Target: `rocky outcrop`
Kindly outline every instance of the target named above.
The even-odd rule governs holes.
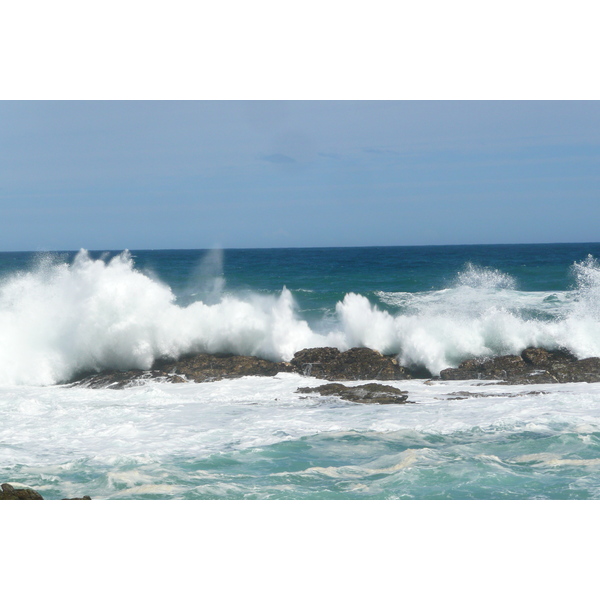
[[[312,388],[308,387],[302,388],[298,388],[295,392],[305,394],[317,393],[323,396],[336,396],[342,399],[365,404],[399,404],[412,403],[407,400],[408,396],[407,392],[402,391],[392,386],[372,383],[349,387],[338,383],[331,383]]]
[[[228,354],[200,354],[175,361],[156,364],[169,376],[184,377],[188,380],[199,382],[242,377],[247,375],[264,376],[273,376],[280,372],[291,372],[295,370],[290,363],[282,362],[275,362],[251,356],[240,356]]]
[[[259,376],[272,376],[282,372],[293,372],[328,380],[400,380],[413,378],[414,374],[407,368],[400,366],[396,358],[392,356],[385,356],[378,352],[367,348],[355,348],[342,352],[335,348],[313,348],[297,352],[291,362],[275,362],[251,356],[240,356],[229,354],[199,354],[182,358],[175,361],[157,361],[151,370],[107,371],[78,378],[69,384],[91,388],[106,388],[119,389],[142,384],[149,380],[179,383],[186,381],[203,382],[234,378],[250,375]]]
[[[6,482],[1,485],[0,500],[43,500],[43,497],[37,492],[28,488],[15,488]]]
[[[389,381],[430,378],[432,374],[424,370],[412,370],[400,365],[396,357],[383,355],[379,352],[366,348],[355,348],[342,352],[335,348],[326,347],[306,349],[297,352],[290,362],[275,362],[251,356],[240,356],[229,354],[199,354],[175,360],[157,361],[151,370],[108,371],[79,378],[70,384],[84,387],[117,389],[142,384],[150,380],[178,383],[187,381],[202,382],[246,376],[272,376],[282,372],[292,372],[332,381],[384,380]],[[540,348],[528,348],[519,355],[509,355],[465,360],[456,368],[445,369],[439,374],[442,380],[468,380],[475,379],[503,381],[510,384],[535,384],[600,381],[600,358],[590,358],[579,360],[566,350],[547,350]]]
[[[392,356],[385,356],[378,352],[367,348],[355,348],[342,352],[335,348],[326,347],[320,348],[306,349],[296,353],[290,363],[296,371],[305,375],[332,381],[349,380],[405,380],[413,377],[409,369],[400,366],[397,359]]]
[[[586,382],[595,382],[600,381],[600,358],[589,358],[579,360],[567,350],[547,350],[540,348],[526,348],[520,356],[510,355],[496,357],[471,359],[464,361],[456,368],[445,369],[440,374],[440,378],[444,380],[467,380],[472,379],[497,380],[509,384],[532,384]]]
[[[44,499],[39,493],[32,489],[28,488],[15,488],[11,485],[7,483],[1,484],[0,500],[42,500]],[[91,500],[91,497],[86,495],[80,498],[63,498],[63,500]]]
[[[280,362],[274,362],[250,356],[240,356],[228,354],[198,354],[173,361],[157,361],[152,370],[110,371],[95,374],[79,379],[71,384],[91,388],[105,388],[120,389],[136,385],[140,385],[150,380],[155,380],[173,383],[181,383],[186,381],[203,382],[242,377],[247,375],[266,376],[273,376],[280,372],[291,372],[295,370],[290,363]]]

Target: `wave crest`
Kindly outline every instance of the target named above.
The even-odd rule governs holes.
[[[360,345],[398,356],[404,366],[425,367],[434,374],[469,357],[521,352],[527,346],[565,347],[581,358],[600,355],[600,265],[592,256],[572,266],[577,289],[571,293],[557,292],[551,303],[546,292],[518,292],[513,278],[501,272],[469,265],[457,276],[455,288],[420,294],[399,293],[394,307],[394,293],[379,295],[396,313],[375,305],[358,293],[348,293],[336,306],[333,314],[311,325],[300,317],[294,297],[286,287],[277,295],[252,293],[240,298],[225,292],[219,255],[211,256],[193,284],[203,298],[181,306],[169,286],[135,268],[132,256],[126,251],[112,258],[93,259],[82,249],[71,263],[53,257],[41,257],[33,271],[16,274],[0,282],[0,384],[51,384],[68,380],[80,372],[110,368],[147,370],[158,357],[176,358],[190,352],[225,352],[258,356],[273,360],[290,360],[295,352],[307,347],[334,346],[341,350]]]

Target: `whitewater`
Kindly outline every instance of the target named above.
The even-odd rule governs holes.
[[[305,348],[331,346],[344,350],[361,345],[397,356],[403,366],[426,368],[432,376],[471,357],[517,354],[529,346],[568,349],[580,358],[600,355],[600,264],[600,244],[579,245],[425,248],[241,250],[18,254],[0,254],[0,479],[14,485],[34,487],[49,499],[88,494],[97,499],[180,498],[596,498],[600,492],[600,384],[504,386],[499,382],[418,380],[396,382],[414,404],[405,405],[357,405],[336,398],[297,394],[297,388],[326,382],[289,373],[216,382],[171,384],[156,381],[122,390],[91,390],[65,385],[77,375],[109,369],[149,369],[157,358],[176,358],[198,352],[250,355],[280,361]]]
[[[577,287],[572,291],[518,292],[513,278],[498,271],[466,265],[452,288],[418,293],[374,291],[383,308],[359,293],[349,292],[322,318],[309,323],[300,313],[293,293],[284,286],[278,294],[248,292],[242,295],[227,292],[222,278],[203,281],[209,296],[181,306],[171,287],[151,275],[137,270],[130,253],[126,251],[111,258],[93,258],[82,249],[70,263],[43,256],[33,270],[6,276],[0,285],[0,383],[50,385],[67,381],[79,373],[107,369],[149,369],[157,358],[174,358],[198,352],[250,355],[277,361],[289,361],[294,353],[305,348],[331,346],[344,350],[354,347],[368,347],[386,354],[397,354],[403,366],[427,368],[433,375],[470,357],[515,354],[530,346],[570,349],[578,358],[600,355],[600,267],[592,256],[572,266]]]

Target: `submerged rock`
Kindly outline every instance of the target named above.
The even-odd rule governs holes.
[[[297,352],[291,362],[297,371],[305,375],[332,381],[339,380],[402,380],[414,378],[410,370],[400,365],[395,357],[383,355],[378,351],[367,348],[355,348],[342,352],[335,348],[326,347],[320,348],[307,349]]]
[[[392,386],[372,383],[349,387],[338,383],[331,383],[312,388],[308,387],[296,389],[296,393],[317,393],[323,396],[337,396],[343,399],[358,403],[373,404],[401,404],[412,403],[407,400],[408,396],[407,392],[398,389]]]
[[[70,385],[95,389],[100,388],[122,389],[128,387],[142,385],[148,381],[153,380],[161,380],[174,383],[185,382],[184,378],[174,375],[170,375],[161,370],[155,369],[147,371],[138,370],[120,371],[110,371],[102,372],[84,377],[71,382]]]
[[[496,380],[509,384],[533,384],[587,382],[595,382],[600,381],[600,358],[590,358],[578,360],[575,356],[565,349],[553,350],[547,350],[540,348],[526,348],[520,356],[508,355],[498,357],[470,359],[462,362],[457,368],[452,368],[441,371],[440,378],[444,380],[458,380],[473,379]]]
[[[43,500],[43,497],[37,492],[29,488],[15,488],[11,485],[7,483],[1,484],[0,500]]]

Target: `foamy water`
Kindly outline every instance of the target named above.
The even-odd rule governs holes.
[[[405,366],[425,366],[433,375],[470,357],[519,352],[529,346],[569,349],[580,358],[600,355],[600,268],[592,257],[573,265],[575,287],[573,291],[520,292],[513,278],[494,269],[477,268],[470,264],[456,276],[454,287],[427,293],[377,292],[377,296],[388,309],[377,306],[362,294],[350,292],[335,304],[329,318],[309,324],[298,309],[294,295],[284,286],[278,294],[229,293],[223,277],[205,278],[203,299],[182,305],[169,286],[152,276],[137,269],[128,251],[109,259],[93,259],[82,250],[71,263],[52,260],[41,260],[36,269],[7,276],[0,285],[0,383],[49,385],[68,380],[80,372],[113,368],[150,368],[157,357],[175,358],[190,352],[229,352],[277,360],[290,360],[295,352],[307,347],[334,346],[342,350],[357,346],[366,346],[388,354],[396,354]]]
[[[151,384],[124,390],[91,390],[74,388],[17,386],[0,388],[0,476],[3,481],[29,485],[49,499],[88,494],[95,498],[323,498],[526,497],[531,487],[539,486],[541,497],[597,497],[600,493],[600,383],[539,386],[482,386],[475,382],[439,382],[429,386],[420,381],[397,382],[415,403],[410,405],[359,405],[330,397],[296,393],[297,387],[325,382],[292,374],[281,374],[271,378],[247,377],[242,379],[198,384]],[[464,397],[466,391],[486,397]],[[467,474],[471,481],[464,489]]]
[[[13,485],[34,487],[48,499],[88,495],[97,499],[172,498],[598,498],[600,494],[600,384],[504,386],[495,382],[400,381],[394,385],[408,392],[412,405],[363,405],[314,394],[298,394],[295,389],[325,382],[292,374],[203,383],[169,384],[154,382],[122,390],[93,390],[55,385],[82,371],[107,368],[149,368],[156,358],[198,351],[252,354],[276,360],[289,359],[297,349],[319,346],[367,346],[399,356],[403,364],[425,366],[434,373],[472,356],[519,352],[527,346],[566,347],[581,357],[600,355],[600,267],[592,256],[571,262],[569,285],[529,291],[518,276],[466,260],[436,288],[427,281],[441,281],[439,270],[412,292],[397,284],[392,265],[363,267],[358,280],[351,269],[340,274],[300,260],[290,266],[293,250],[275,265],[293,275],[289,290],[279,276],[244,287],[229,279],[221,253],[208,254],[186,278],[169,285],[158,269],[139,268],[130,253],[93,258],[83,250],[72,260],[57,255],[40,257],[31,269],[7,269],[0,283],[0,478]],[[339,265],[361,268],[357,249],[351,260]],[[266,253],[255,265],[270,264]]]

